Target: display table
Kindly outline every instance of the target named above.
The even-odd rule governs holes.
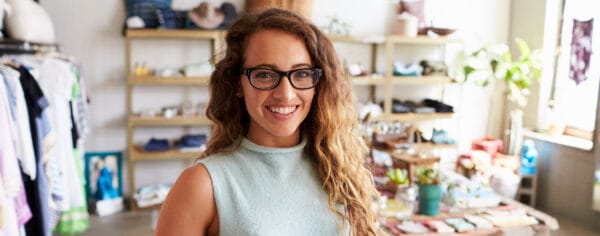
[[[491,208],[477,208],[457,210],[450,212],[446,209],[441,209],[440,215],[434,216],[429,216],[417,214],[411,215],[401,220],[396,219],[392,217],[384,218],[382,223],[386,231],[392,235],[433,235],[442,234],[429,227],[428,232],[420,233],[408,233],[400,229],[401,224],[405,226],[415,223],[425,225],[434,221],[440,221],[445,222],[449,219],[462,219],[466,217],[477,215],[481,216],[485,214],[485,217],[479,217],[487,219],[489,227],[485,228],[473,223],[474,229],[466,230],[460,232],[455,228],[451,228],[451,231],[447,231],[442,235],[549,235],[550,231],[554,231],[560,229],[557,220],[551,216],[511,199],[503,198],[499,206]],[[534,223],[522,221],[510,221],[504,216],[493,216],[485,213],[490,211],[499,212],[524,212],[530,220],[535,218]]]

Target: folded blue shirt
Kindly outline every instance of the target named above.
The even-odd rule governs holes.
[[[181,148],[190,147],[199,147],[206,144],[207,139],[205,134],[201,134],[197,135],[185,135],[177,142],[177,146]]]
[[[151,138],[144,146],[144,150],[149,151],[162,151],[167,150],[171,147],[169,147],[169,143],[167,139],[163,139]]]

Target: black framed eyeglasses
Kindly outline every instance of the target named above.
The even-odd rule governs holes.
[[[322,75],[322,69],[318,68],[305,68],[286,71],[282,71],[266,68],[241,68],[241,72],[246,75],[253,87],[260,90],[270,90],[276,88],[279,84],[283,76],[286,76],[294,89],[303,90],[314,88]]]

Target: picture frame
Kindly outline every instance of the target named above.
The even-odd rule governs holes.
[[[118,151],[107,151],[105,152],[86,152],[84,156],[84,166],[85,184],[86,196],[88,200],[104,200],[102,199],[97,199],[98,184],[98,180],[101,174],[102,168],[107,167],[103,174],[110,176],[110,186],[114,196],[115,191],[118,198],[123,195],[122,190],[122,152]]]

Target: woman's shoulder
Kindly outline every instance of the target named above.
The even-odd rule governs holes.
[[[216,208],[214,203],[213,190],[210,176],[204,165],[194,165],[185,169],[181,174],[171,189],[167,198],[162,206],[157,229],[157,235],[172,235],[182,233],[188,234],[197,230],[205,231],[216,216]]]
[[[214,166],[222,166],[229,162],[234,162],[235,160],[235,153],[233,152],[218,152],[220,153],[215,153],[198,159],[195,161],[195,165],[204,165],[209,171],[210,173],[210,169],[214,168]]]

